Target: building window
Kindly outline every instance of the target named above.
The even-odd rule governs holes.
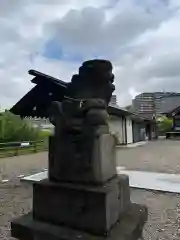
[[[145,103],[141,103],[143,104],[140,104],[139,110],[141,111],[139,112],[149,112],[153,111],[153,107],[152,104]]]
[[[175,127],[180,127],[180,119],[175,118],[174,123]]]

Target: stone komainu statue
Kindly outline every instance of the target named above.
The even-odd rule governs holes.
[[[50,152],[51,166],[55,165],[50,168],[55,170],[51,171],[49,177],[55,180],[66,180],[70,178],[74,181],[82,181],[103,182],[105,177],[106,176],[96,177],[91,173],[95,167],[95,159],[99,157],[99,149],[103,143],[103,146],[108,145],[107,157],[113,158],[114,141],[112,137],[109,133],[107,107],[112,95],[112,93],[115,89],[113,84],[114,76],[112,73],[112,65],[109,61],[103,60],[91,60],[83,63],[83,64],[79,69],[79,74],[73,75],[71,82],[68,87],[67,91],[69,96],[72,96],[72,99],[66,99],[61,102],[53,102],[49,112],[49,117],[50,121],[55,127],[55,131],[54,142],[51,138],[52,143],[50,145],[52,149]],[[109,146],[112,148],[110,152]],[[62,156],[57,158],[56,156]],[[98,173],[97,176],[101,176]],[[100,168],[104,166],[99,166]]]
[[[116,173],[115,150],[114,137],[109,133],[107,107],[112,93],[114,89],[113,81],[112,66],[109,61],[101,60],[93,60],[83,63],[79,70],[79,74],[73,76],[72,80],[68,87],[69,95],[72,99],[65,98],[62,102],[53,102],[49,112],[50,121],[55,125],[55,134],[50,138],[49,147],[49,176],[47,180],[41,181],[33,185],[33,206],[32,213],[26,215],[17,220],[12,223],[12,236],[18,237],[20,240],[29,239],[44,240],[51,239],[58,240],[63,239],[72,240],[81,238],[81,240],[94,239],[119,240],[140,239],[143,227],[148,215],[146,207],[136,204],[131,203],[130,196],[129,180],[128,176]]]

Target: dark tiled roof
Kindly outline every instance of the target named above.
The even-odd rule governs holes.
[[[52,101],[61,101],[64,97],[66,95],[67,83],[60,80],[44,74],[30,69],[29,74],[33,75],[34,77],[31,81],[31,82],[36,84],[37,85],[33,88],[21,99],[10,109],[11,112],[17,115],[19,115],[23,117],[47,117],[46,112],[49,106]]]
[[[162,113],[167,114],[171,112],[176,108],[179,106],[180,106],[180,96],[172,96],[170,97],[171,96],[162,98],[161,110],[159,111]]]

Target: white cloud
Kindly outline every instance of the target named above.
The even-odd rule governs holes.
[[[178,31],[180,18],[180,2],[177,0],[150,0],[146,1],[132,0],[113,0],[115,1],[106,0],[92,1],[75,0],[0,0],[0,27],[1,31],[0,38],[0,106],[10,107],[32,87],[28,70],[32,68],[58,77],[64,80],[70,80],[72,74],[77,71],[79,66],[77,62],[51,59],[45,58],[42,54],[45,44],[50,39],[54,39],[60,43],[64,53],[70,56],[73,54],[80,54],[84,59],[98,57],[102,57],[110,59],[114,65],[116,92],[118,96],[119,103],[122,105],[130,103],[132,97],[137,93],[142,91],[161,90],[163,89],[169,91],[173,90],[180,91],[180,83],[179,79],[180,75],[179,65],[180,55],[180,32]]]

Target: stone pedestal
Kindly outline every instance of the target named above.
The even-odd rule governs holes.
[[[102,186],[88,186],[80,185],[69,183],[51,183],[48,181],[43,181],[42,183],[38,183],[34,184],[33,201],[33,216],[35,220],[46,222],[50,222],[56,225],[64,225],[79,229],[83,231],[87,231],[94,234],[103,235],[107,233],[111,228],[118,220],[120,216],[126,211],[130,204],[130,200],[129,191],[127,194],[123,194],[128,190],[128,177],[115,177]],[[53,206],[50,209],[49,206]]]
[[[93,185],[89,185],[68,183],[55,183],[48,180],[44,180],[33,185],[33,208],[32,212],[12,222],[12,236],[21,240],[54,240],[72,240],[81,238],[82,239],[102,239],[106,238],[115,240],[138,239],[141,235],[144,224],[147,219],[147,207],[131,203],[130,198],[129,178],[125,175],[119,175],[106,182],[106,184],[97,186]]]

